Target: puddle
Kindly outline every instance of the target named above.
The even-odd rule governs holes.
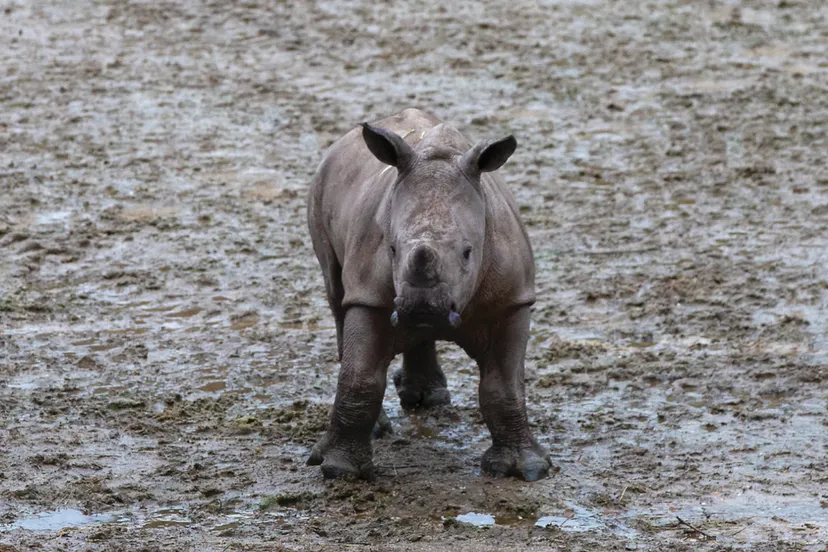
[[[698,79],[689,79],[672,84],[672,88],[680,94],[690,94],[694,93],[707,94],[711,94],[730,93],[751,86],[752,83],[750,79],[743,78],[727,79],[709,79],[702,78]]]
[[[226,381],[214,381],[201,386],[198,389],[202,391],[209,392],[217,392],[222,391],[226,389]]]
[[[123,329],[108,330],[104,330],[100,333],[108,335],[141,335],[147,333],[149,330],[146,328],[125,328]]]
[[[166,315],[167,318],[188,318],[192,317],[196,315],[202,311],[202,308],[195,307],[172,313]]]
[[[31,531],[57,531],[74,528],[78,528],[96,524],[114,523],[149,529],[176,526],[188,526],[194,523],[187,517],[183,507],[170,507],[156,510],[145,516],[136,512],[132,514],[127,513],[85,514],[75,509],[60,509],[53,511],[49,511],[22,518],[10,524],[0,526],[0,532],[6,532],[18,529],[23,529]],[[242,519],[247,517],[242,515],[230,515],[226,525],[239,524]]]
[[[118,347],[121,345],[113,343],[108,344],[92,345],[88,348],[92,351],[98,352],[110,350]]]
[[[141,528],[147,529],[168,527],[181,526],[187,526],[192,524],[191,520],[185,519],[180,519],[160,518],[158,519],[154,519],[142,525],[141,524]]]
[[[147,300],[142,300],[140,301],[134,301],[118,304],[118,310],[128,310],[133,309],[137,307],[141,307],[152,304],[152,302]]]
[[[748,492],[735,496],[713,496],[702,502],[667,513],[663,510],[657,513],[654,509],[629,511],[619,516],[625,519],[643,518],[653,527],[670,527],[680,518],[714,536],[720,541],[765,542],[769,534],[780,535],[787,539],[795,535],[798,540],[823,542],[828,541],[828,509],[821,506],[818,499],[804,501],[799,497],[784,497],[755,492]]]
[[[252,313],[248,313],[240,316],[235,317],[231,317],[231,328],[234,330],[241,330],[249,328],[257,324],[259,320],[258,314]]]
[[[652,347],[656,345],[656,341],[632,341],[628,342],[627,346],[632,348],[643,349]]]
[[[418,438],[432,439],[440,436],[440,429],[428,426],[423,419],[415,415],[408,417],[411,423],[412,435]]]
[[[45,512],[21,519],[11,524],[4,526],[0,526],[0,531],[8,531],[16,529],[23,529],[33,531],[59,531],[64,529],[81,527],[101,523],[113,522],[117,520],[116,516],[109,514],[97,514],[87,515],[78,510],[70,509],[60,509],[55,511]]]
[[[485,513],[471,512],[457,516],[456,520],[476,527],[505,526],[513,527],[533,525],[541,528],[554,527],[566,532],[591,532],[608,531],[614,534],[628,538],[636,537],[637,532],[624,524],[617,519],[577,505],[569,505],[568,509],[560,515],[552,515],[542,516],[536,519],[512,515],[508,516],[496,516]]]
[[[237,528],[241,527],[241,523],[242,522],[238,521],[231,522],[215,526],[212,530],[214,531],[221,532],[237,529]]]
[[[213,526],[211,530],[215,532],[223,532],[232,531],[241,527],[246,523],[252,522],[250,515],[239,513],[232,514],[229,514],[225,520],[217,525]]]
[[[535,527],[555,527],[563,531],[576,533],[585,532],[607,532],[627,538],[633,538],[639,533],[619,520],[620,518],[578,505],[570,503],[563,515],[549,515],[540,517],[535,523]]]
[[[180,526],[187,526],[192,524],[193,522],[183,514],[185,511],[183,507],[174,507],[161,509],[154,511],[144,523],[139,526],[146,529]]]
[[[25,381],[18,383],[8,383],[7,386],[9,388],[14,389],[29,390],[36,389],[40,386],[36,382],[32,381]]]
[[[59,224],[64,225],[73,214],[73,211],[69,210],[63,210],[65,211],[44,212],[37,215],[36,222],[39,225],[45,225],[43,226]]]
[[[457,521],[473,525],[477,527],[486,527],[495,525],[495,517],[489,514],[472,512],[456,516]]]
[[[170,311],[176,308],[176,305],[167,305],[163,306],[155,307],[143,309],[145,312],[159,312],[161,313]]]
[[[501,526],[515,527],[524,526],[528,526],[532,524],[534,520],[515,515],[499,515],[495,516],[490,514],[483,513],[469,512],[470,513],[460,515],[455,518],[457,521],[479,527],[487,527],[496,525]]]
[[[559,516],[554,515],[542,516],[535,522],[535,526],[544,528],[551,527],[556,527],[562,530],[572,532],[581,532],[596,531],[607,528],[607,524],[602,520],[600,514],[582,507],[570,505],[570,510],[563,515]],[[628,530],[634,534],[634,531]]]

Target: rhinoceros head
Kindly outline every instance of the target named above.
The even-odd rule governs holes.
[[[397,168],[397,178],[391,192],[390,207],[385,225],[385,245],[392,260],[394,286],[396,295],[392,323],[419,326],[460,325],[460,315],[471,300],[476,289],[485,255],[486,207],[480,181],[482,173],[496,170],[503,165],[516,149],[516,140],[512,135],[499,140],[482,141],[467,151],[461,151],[441,139],[441,132],[429,133],[430,138],[420,142],[415,149],[391,131],[363,124],[363,139],[374,156],[382,162]]]

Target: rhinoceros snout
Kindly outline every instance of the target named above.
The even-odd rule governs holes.
[[[392,315],[391,322],[394,327],[400,324],[416,326],[439,326],[447,324],[455,328],[459,326],[461,321],[456,304],[450,295],[448,286],[443,283],[427,288],[413,286],[406,282],[402,287],[402,293],[394,299],[395,309]]]

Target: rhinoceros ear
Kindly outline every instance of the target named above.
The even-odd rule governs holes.
[[[413,149],[397,134],[388,130],[372,126],[367,123],[362,123],[363,130],[362,133],[363,138],[368,148],[377,159],[384,163],[401,169],[410,164],[415,154]]]
[[[481,142],[468,151],[464,157],[464,161],[470,170],[474,173],[490,172],[499,169],[509,158],[515,151],[517,146],[517,142],[514,136],[510,135],[498,140],[489,140]]]

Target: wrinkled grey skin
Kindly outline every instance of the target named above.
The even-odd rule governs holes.
[[[328,432],[313,449],[307,464],[319,465],[325,477],[373,477],[371,437],[391,430],[382,405],[389,363],[396,354],[403,353],[403,369],[393,377],[403,408],[426,408],[451,402],[435,349],[435,340],[456,341],[480,367],[479,405],[494,442],[482,457],[482,470],[492,475],[536,480],[546,476],[550,463],[528,428],[524,394],[524,360],[529,328],[529,308],[535,299],[533,254],[512,195],[496,171],[517,147],[513,137],[471,145],[458,130],[417,109],[411,109],[353,130],[332,145],[321,164],[310,187],[308,217],[314,249],[323,271],[327,294],[336,323],[341,370]]]

